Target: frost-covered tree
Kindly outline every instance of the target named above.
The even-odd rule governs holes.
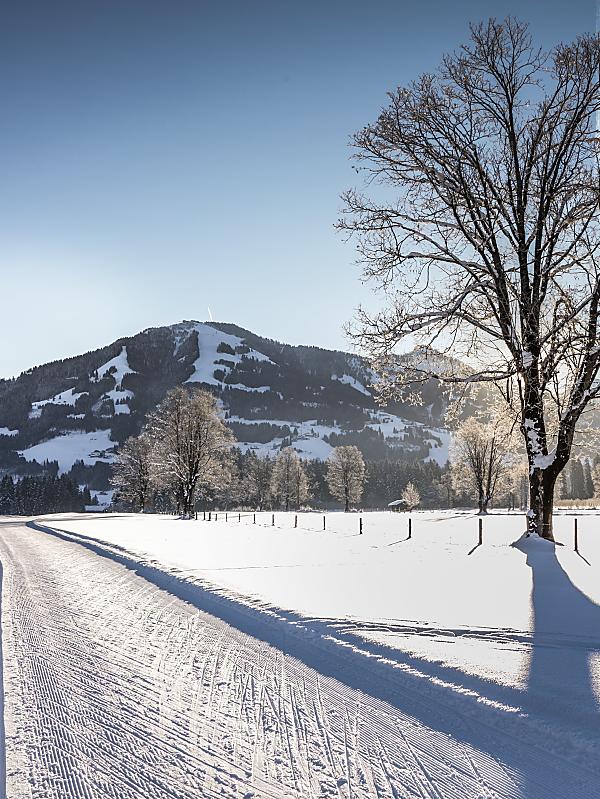
[[[243,485],[243,493],[246,498],[258,511],[269,505],[271,493],[271,483],[273,468],[273,462],[269,457],[261,458],[253,452],[246,457],[244,464],[244,473],[242,477]]]
[[[592,478],[593,482],[594,490],[593,496],[596,498],[600,498],[600,464],[595,464],[592,469]]]
[[[358,447],[352,445],[334,448],[328,459],[326,478],[329,490],[334,498],[344,502],[346,512],[348,512],[351,504],[359,503],[363,493],[365,480],[365,466],[362,454]]]
[[[152,461],[153,443],[150,436],[144,433],[136,437],[129,437],[118,450],[117,458],[113,466],[112,484],[118,491],[120,496],[135,509],[143,513],[145,511],[152,484]]]
[[[401,495],[401,499],[405,502],[408,509],[410,511],[414,510],[420,503],[420,495],[418,491],[412,482],[409,482],[404,489]]]
[[[153,471],[158,484],[171,488],[183,517],[191,516],[195,507],[196,496],[199,489],[217,487],[227,482],[227,470],[231,460],[226,457],[234,437],[219,416],[216,400],[211,394],[198,389],[190,393],[179,387],[170,391],[162,402],[150,416],[146,428],[153,441]]]
[[[440,69],[390,93],[388,105],[376,122],[355,135],[356,156],[367,177],[365,190],[345,193],[347,209],[339,228],[356,235],[366,277],[384,292],[390,306],[376,316],[361,311],[355,336],[383,376],[382,394],[395,396],[433,377],[456,387],[484,381],[497,387],[517,418],[528,458],[530,503],[528,529],[552,540],[552,509],[556,481],[569,459],[576,429],[583,412],[599,396],[600,340],[597,311],[600,300],[599,136],[595,119],[600,106],[600,38],[589,35],[545,53],[533,44],[527,25],[509,19],[472,25],[470,43],[443,59]],[[398,369],[394,352],[404,342],[417,341],[421,347],[419,360],[409,369]],[[461,369],[455,358],[441,357],[439,353],[468,359],[469,366]]]
[[[273,466],[271,481],[271,492],[287,512],[293,502],[298,508],[309,496],[308,481],[301,461],[295,450],[290,447],[285,447],[278,455]]]
[[[479,514],[486,514],[490,503],[497,491],[508,486],[509,468],[511,464],[510,449],[510,430],[500,418],[486,424],[472,417],[459,425],[455,432],[451,454],[452,470],[455,489],[460,490],[466,488],[474,493],[477,498]]]

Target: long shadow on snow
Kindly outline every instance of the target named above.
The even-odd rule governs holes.
[[[564,756],[562,735],[555,736],[538,713],[543,708],[546,718],[549,698],[542,692],[551,671],[555,684],[568,681],[577,686],[578,704],[590,708],[588,733],[592,736],[593,723],[598,724],[597,705],[593,692],[588,662],[592,640],[580,639],[572,654],[559,656],[560,649],[548,642],[548,635],[569,637],[573,629],[554,596],[556,590],[581,619],[578,629],[600,630],[600,608],[574,587],[556,559],[552,545],[545,551],[528,552],[528,562],[533,572],[533,604],[535,624],[527,692],[510,689],[413,656],[336,630],[328,623],[309,620],[293,612],[263,606],[253,607],[218,593],[215,586],[193,583],[138,560],[125,550],[85,536],[28,521],[28,527],[80,545],[123,566],[172,595],[291,656],[320,673],[394,707],[432,729],[437,730],[492,756],[506,765],[519,788],[509,795],[526,799],[600,799],[600,767],[592,772],[587,764],[574,763]],[[522,706],[526,714],[498,707],[497,703]],[[554,768],[548,768],[547,750],[552,751]]]

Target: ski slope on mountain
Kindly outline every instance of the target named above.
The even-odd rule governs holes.
[[[184,522],[164,517],[116,516],[51,517],[47,520],[70,547],[82,547],[97,560],[120,564],[160,589],[278,651],[286,653],[319,675],[310,680],[332,678],[346,687],[332,699],[331,711],[315,711],[314,727],[304,731],[307,746],[327,728],[331,783],[293,788],[291,783],[278,795],[251,787],[249,795],[353,796],[490,797],[598,797],[600,748],[598,701],[600,694],[600,621],[598,567],[600,556],[594,515],[580,517],[580,555],[572,551],[572,516],[558,517],[557,532],[566,545],[560,548],[532,538],[510,547],[524,527],[521,515],[495,515],[485,520],[483,545],[477,547],[477,519],[471,514],[422,513],[413,515],[412,539],[407,538],[407,518],[401,514],[364,514],[362,537],[357,514],[327,514],[325,532],[321,514],[302,514],[295,529],[293,514],[276,514],[276,527],[271,527],[271,514],[228,516],[228,520]],[[281,696],[272,699],[273,726],[285,737],[289,722]],[[286,768],[296,756],[285,747],[272,756]],[[289,709],[308,724],[311,701],[304,695],[302,712]],[[345,720],[342,726],[328,727],[324,719]],[[237,677],[224,691],[240,690]],[[312,758],[307,754],[306,768],[312,773]]]
[[[262,353],[248,347],[241,338],[221,332],[206,324],[196,323],[187,333],[196,336],[199,353],[198,357],[194,362],[192,375],[187,379],[186,383],[201,383],[206,385],[223,386],[223,381],[215,378],[214,371],[219,368],[225,373],[229,373],[234,365],[245,359],[273,363],[270,359]],[[268,386],[260,389],[253,389],[245,387],[245,390],[269,390]],[[223,347],[225,345],[229,351],[219,351],[219,346]],[[219,363],[226,360],[226,364]]]

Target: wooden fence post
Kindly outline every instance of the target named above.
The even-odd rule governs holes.
[[[298,516],[296,513],[295,516],[294,528],[297,528],[298,524]]]
[[[408,539],[411,539],[412,537],[412,519],[409,515],[408,524]]]
[[[327,516],[323,515],[323,531],[327,530],[326,529],[326,517]]]
[[[575,552],[579,553],[578,544],[578,522],[577,517],[575,517],[574,522],[574,548]]]
[[[274,528],[275,524],[275,516],[273,512],[272,517],[272,525]]]
[[[363,522],[362,517],[359,517],[359,534],[362,535],[363,533]]]
[[[483,541],[482,542],[483,524],[483,520],[480,516],[479,520],[478,528],[479,536],[478,541],[478,545],[482,545]]]

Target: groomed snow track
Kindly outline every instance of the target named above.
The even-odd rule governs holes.
[[[445,703],[443,685],[418,691],[418,678],[390,668],[340,644],[316,639],[284,615],[259,611],[136,561],[127,553],[78,536],[14,520],[0,523],[0,557],[3,567],[2,605],[8,798],[13,799],[182,799],[204,797],[337,797],[341,799],[381,798],[490,799],[589,799],[600,796],[597,776],[519,737],[519,715],[499,724],[491,723],[503,715],[496,709],[477,715],[456,703]]]

